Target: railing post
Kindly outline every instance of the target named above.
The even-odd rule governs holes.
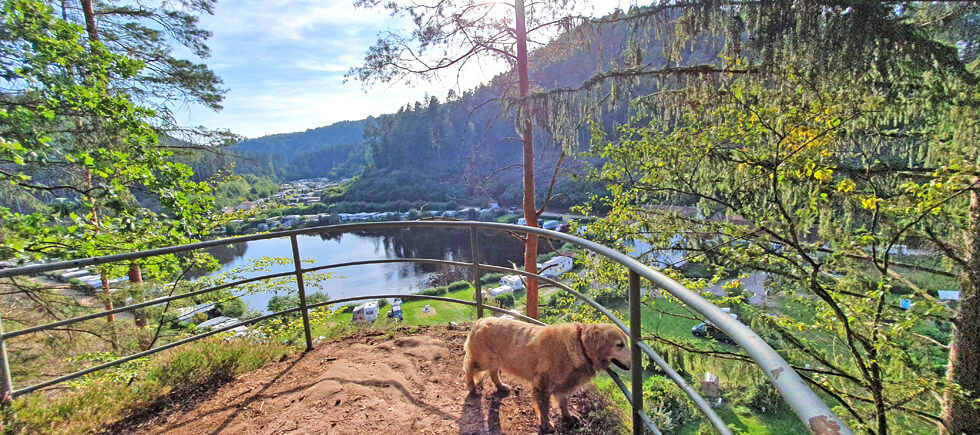
[[[0,370],[2,370],[2,374],[0,374],[0,406],[4,406],[8,405],[6,398],[9,397],[13,390],[13,386],[11,376],[5,341],[2,337],[4,333],[2,322],[2,318],[0,318]]]
[[[632,362],[631,373],[632,386],[633,430],[633,435],[640,435],[644,431],[639,412],[643,411],[643,366],[642,355],[639,343],[641,333],[640,294],[640,276],[630,268],[629,273],[629,296],[631,355]]]
[[[470,227],[470,232],[472,267],[475,292],[474,297],[476,302],[477,314],[477,318],[479,319],[483,317],[483,310],[482,289],[480,280],[481,278],[481,273],[479,265],[479,248],[477,234],[477,229],[474,227]]]
[[[300,303],[300,309],[305,336],[306,350],[308,351],[313,349],[311,329],[309,321],[309,315],[307,307],[307,303],[301,263],[297,239],[296,235],[290,235],[296,278]]]

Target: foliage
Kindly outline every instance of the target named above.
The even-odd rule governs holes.
[[[461,280],[462,281],[457,281],[450,283],[447,287],[448,291],[452,292],[469,288],[471,285],[469,281]]]
[[[961,276],[961,282],[975,282],[962,256],[971,249],[969,195],[976,195],[976,141],[974,128],[944,115],[970,113],[976,82],[974,66],[965,64],[945,36],[931,31],[935,14],[969,17],[971,8],[917,4],[901,11],[879,2],[855,4],[841,11],[818,4],[782,4],[764,11],[753,6],[722,8],[706,3],[683,8],[681,21],[689,24],[674,35],[681,46],[687,38],[722,30],[749,37],[728,39],[721,62],[732,74],[678,73],[676,89],[636,100],[639,114],[613,133],[594,129],[593,155],[607,160],[599,177],[608,183],[610,215],[589,227],[596,240],[616,246],[631,239],[684,252],[691,260],[715,267],[715,276],[695,283],[670,270],[668,274],[697,291],[731,271],[768,273],[768,295],[784,294],[783,304],[747,307],[735,279],[724,296],[707,295],[719,305],[736,307],[751,318],[752,328],[768,339],[792,363],[818,365],[819,371],[802,374],[833,400],[836,411],[857,429],[885,434],[890,422],[928,426],[940,420],[938,392],[960,397],[921,349],[945,350],[944,345],[914,332],[935,321],[948,323],[954,312],[905,276],[912,270],[935,277]],[[903,246],[930,250],[946,257],[939,265],[905,264],[893,254]],[[589,279],[618,289],[625,286],[623,275],[610,266],[599,266]],[[892,289],[899,285],[913,292],[916,308],[899,310]],[[678,213],[675,204],[693,207],[694,213]],[[975,292],[976,284],[966,284],[964,294]],[[656,250],[640,258],[653,263]],[[738,41],[745,41],[753,54],[746,54]]]
[[[498,305],[504,308],[509,308],[514,307],[515,303],[515,297],[513,293],[502,293],[494,297],[494,299]]]
[[[653,376],[646,379],[643,386],[643,398],[644,410],[659,429],[666,432],[674,432],[700,415],[687,397],[676,384],[666,378],[659,376]]]
[[[12,414],[5,414],[4,427],[10,433],[85,433],[100,430],[130,415],[167,404],[182,396],[219,382],[224,382],[276,360],[287,353],[287,349],[278,345],[241,339],[229,340],[215,338],[192,343],[154,357],[133,362],[97,375],[85,377],[71,385],[72,390],[52,397],[34,394],[14,401]]]
[[[3,3],[4,30],[0,50],[9,63],[4,63],[4,97],[0,103],[0,116],[5,120],[0,128],[0,163],[13,170],[0,171],[0,180],[15,190],[17,196],[36,198],[31,208],[12,213],[0,203],[2,257],[52,257],[65,259],[112,254],[193,241],[222,222],[210,215],[213,208],[212,183],[192,181],[190,168],[172,160],[172,152],[160,146],[154,123],[155,111],[140,106],[132,93],[122,92],[149,74],[143,61],[116,52],[112,43],[84,37],[81,27],[54,17],[50,8],[37,1],[17,0]],[[170,254],[148,260],[141,265],[147,277],[170,278],[185,264],[207,261],[195,256],[180,260]],[[101,266],[99,273],[111,279],[129,272],[127,265]],[[61,199],[51,206],[54,195]]]
[[[745,392],[738,395],[735,400],[744,404],[752,409],[762,413],[777,414],[790,410],[788,406],[773,384],[767,378],[759,378],[758,381],[751,384],[746,388]]]
[[[480,283],[484,285],[498,283],[505,274],[503,273],[490,273],[481,275],[480,279]]]
[[[444,286],[439,286],[441,287],[430,288],[419,291],[418,294],[428,296],[443,296],[448,292],[448,288]]]

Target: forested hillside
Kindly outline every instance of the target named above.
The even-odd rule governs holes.
[[[321,177],[341,178],[360,174],[344,195],[344,200],[382,203],[395,199],[437,201],[494,201],[516,206],[522,197],[520,168],[521,150],[512,118],[502,99],[514,86],[513,74],[502,74],[487,84],[459,95],[452,91],[443,98],[433,96],[426,100],[407,104],[396,112],[359,121],[346,121],[302,132],[274,135],[243,141],[231,149],[250,161],[237,164],[238,172],[273,175],[285,180]],[[626,26],[613,23],[603,26],[572,29],[564,36],[532,53],[531,80],[538,91],[577,88],[600,72],[639,62],[658,68],[666,66],[663,43],[651,34],[645,41],[630,40]],[[549,132],[539,128],[536,135],[536,169],[542,174],[552,174],[563,149],[584,151],[589,143],[588,119],[594,120],[607,129],[629,117],[627,97],[604,101],[600,110],[593,109],[578,121],[579,131],[577,143],[556,144]],[[601,184],[578,180],[590,165],[582,156],[567,155],[558,174],[553,205],[566,207],[583,202],[592,194],[602,192]],[[686,65],[715,62],[717,50],[713,44],[702,43],[684,55]],[[537,181],[541,201],[552,177],[542,175]],[[638,95],[650,92],[650,84],[636,88]]]

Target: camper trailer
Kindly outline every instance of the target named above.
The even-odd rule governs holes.
[[[539,270],[542,276],[550,278],[558,277],[567,272],[572,270],[573,266],[573,259],[565,256],[556,256],[542,264]]]
[[[352,318],[352,322],[373,322],[378,318],[378,301],[369,301],[354,308]]]
[[[520,275],[508,275],[502,277],[499,282],[499,286],[507,286],[512,288],[515,290],[519,290],[524,288],[524,285]]]

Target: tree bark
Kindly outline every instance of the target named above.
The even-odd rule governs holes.
[[[971,190],[969,213],[970,218],[965,237],[966,244],[964,277],[958,311],[953,321],[953,332],[950,350],[947,379],[960,387],[963,394],[957,395],[947,389],[943,406],[943,432],[953,434],[974,433],[980,426],[980,409],[972,402],[980,398],[980,318],[980,188],[975,187]],[[980,182],[980,178],[973,181]]]
[[[517,59],[521,103],[520,118],[518,122],[522,126],[523,150],[523,188],[524,192],[523,203],[524,215],[527,226],[536,227],[538,218],[535,197],[533,132],[529,109],[526,101],[529,91],[528,59],[524,0],[515,0]],[[525,271],[531,273],[537,273],[536,260],[537,256],[538,238],[536,234],[528,234],[526,238],[524,259]],[[531,318],[538,319],[538,283],[536,279],[530,277],[527,281],[526,308],[526,315]]]
[[[103,271],[100,274],[102,290],[105,300],[105,306],[107,311],[113,310],[113,303],[111,297],[111,292],[110,287],[107,276]],[[115,321],[115,315],[110,313],[107,317],[107,321],[111,323]]]
[[[99,39],[93,4],[93,0],[80,0],[84,16],[86,30],[90,41],[98,41]]]
[[[129,268],[129,274],[128,274],[130,285],[134,285],[138,286],[143,283],[142,279],[140,266],[136,263],[130,263]],[[134,325],[140,328],[148,326],[148,321],[141,309],[133,310],[134,316]],[[142,292],[142,289],[138,290]]]

